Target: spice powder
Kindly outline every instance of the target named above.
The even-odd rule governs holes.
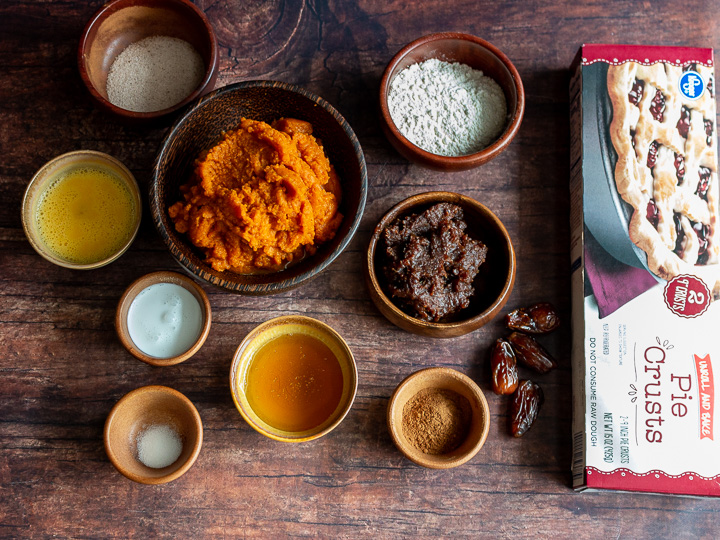
[[[437,455],[449,453],[459,447],[466,439],[469,431],[472,412],[470,402],[463,396],[452,390],[429,388],[420,391],[411,398],[405,405],[403,409],[402,426],[403,434],[410,444],[418,450],[426,454]]]

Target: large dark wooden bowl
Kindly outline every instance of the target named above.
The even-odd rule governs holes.
[[[248,81],[227,86],[213,92],[196,102],[172,127],[162,144],[155,162],[150,190],[150,205],[154,222],[160,234],[173,256],[188,272],[209,283],[240,294],[259,295],[279,293],[296,287],[318,275],[345,249],[359,225],[364,209],[367,191],[367,174],[363,151],[352,129],[342,116],[325,100],[299,87],[280,82],[266,81]],[[192,245],[186,235],[177,233],[168,213],[169,206],[182,199],[179,188],[189,180],[194,162],[202,154],[221,141],[224,132],[237,128],[243,117],[261,121],[270,122],[282,117],[290,117],[312,122],[314,136],[321,139],[329,159],[339,175],[342,188],[342,199],[340,210],[344,218],[334,238],[321,246],[315,254],[282,271],[262,274],[240,274],[227,271],[218,272],[204,262],[204,254]]]
[[[409,197],[396,205],[380,220],[373,233],[368,247],[365,264],[365,277],[370,296],[378,309],[390,322],[407,331],[434,338],[450,338],[464,335],[481,327],[493,319],[505,305],[513,289],[516,271],[516,260],[513,246],[509,234],[498,217],[482,204],[466,196],[450,192],[428,192]],[[382,233],[397,218],[420,213],[437,203],[452,203],[461,207],[467,224],[466,232],[470,237],[483,242],[488,248],[486,261],[481,265],[473,283],[475,291],[468,307],[440,322],[429,322],[408,314],[395,304],[388,290],[383,271],[384,263]]]

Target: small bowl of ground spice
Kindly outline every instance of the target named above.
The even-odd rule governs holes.
[[[422,37],[410,43],[396,54],[385,69],[379,92],[382,125],[385,135],[398,152],[409,160],[429,168],[446,171],[467,170],[481,165],[494,158],[508,146],[518,131],[524,114],[525,102],[523,85],[519,74],[509,58],[496,47],[483,39],[463,33],[438,33]]]
[[[81,77],[96,104],[104,110],[125,120],[139,122],[154,120],[172,113],[213,89],[218,72],[218,45],[213,29],[203,12],[188,0],[116,0],[106,4],[94,14],[84,29],[78,48],[78,65]]]
[[[414,373],[401,382],[391,397],[387,412],[387,424],[393,441],[402,454],[415,463],[427,468],[444,469],[456,467],[465,463],[477,454],[486,440],[489,430],[489,408],[484,394],[475,382],[467,376],[453,369],[436,367],[424,369]]]
[[[451,192],[427,192],[410,197],[397,204],[380,220],[371,237],[365,261],[365,277],[370,296],[378,309],[390,322],[403,329],[424,336],[439,338],[450,338],[466,334],[481,327],[498,315],[513,291],[516,269],[515,254],[509,234],[498,217],[485,206],[469,197]]]

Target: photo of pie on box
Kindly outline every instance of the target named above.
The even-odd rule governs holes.
[[[631,241],[646,253],[648,268],[659,277],[668,280],[680,274],[695,275],[704,281],[716,299],[720,298],[720,228],[718,224],[718,185],[716,124],[713,69],[700,64],[678,66],[662,62],[645,65],[632,61],[608,67],[607,84],[613,110],[610,134],[617,156],[615,179],[618,193],[633,209],[628,231]],[[681,84],[685,84],[691,99],[681,93]]]

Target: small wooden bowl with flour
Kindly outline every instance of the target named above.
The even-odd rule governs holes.
[[[401,155],[413,162],[432,169],[444,171],[456,171],[472,169],[494,158],[508,146],[518,131],[524,114],[525,98],[523,86],[518,72],[507,56],[490,43],[477,37],[461,33],[438,33],[422,37],[410,43],[397,53],[386,68],[381,82],[379,95],[383,130],[389,141]]]
[[[103,6],[87,23],[78,46],[78,65],[81,77],[95,103],[101,108],[122,119],[135,123],[147,122],[169,115],[213,89],[218,72],[218,45],[213,29],[204,13],[187,0],[115,0]]]

